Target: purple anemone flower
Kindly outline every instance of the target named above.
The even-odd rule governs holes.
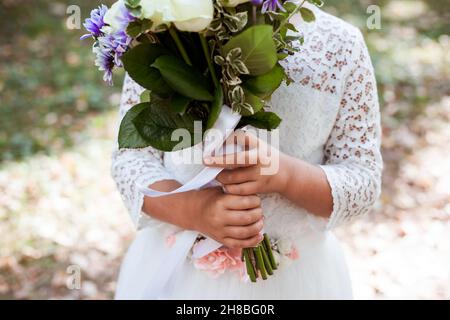
[[[264,13],[268,11],[277,11],[277,9],[279,9],[284,12],[285,10],[283,6],[282,5],[281,0],[266,0],[263,2],[262,9],[262,13]]]
[[[90,34],[82,35],[81,40],[92,37],[95,38],[100,37],[104,33],[100,30],[105,26],[104,17],[105,15],[108,10],[108,7],[104,5],[100,5],[97,9],[92,10],[90,18],[86,19],[84,24],[83,25],[85,28],[89,33]]]
[[[120,59],[124,53],[128,50],[130,43],[131,45],[132,38],[127,35],[125,31],[120,31],[113,34],[104,36],[99,38],[99,44],[103,51],[110,51],[114,58],[114,62],[117,67],[122,67],[122,63]]]
[[[111,51],[105,50],[104,50],[99,46],[95,46],[93,50],[96,55],[95,65],[99,68],[99,70],[104,72],[103,80],[109,84],[109,85],[113,85],[113,80],[112,78],[113,74],[113,70],[115,66],[114,62],[115,58]]]
[[[121,59],[122,55],[128,50],[132,40],[124,31],[120,31],[110,35],[106,35],[99,37],[97,42],[93,50],[97,57],[96,58],[95,65],[99,67],[99,70],[104,72],[104,79],[108,84],[112,85],[112,74],[115,67],[122,67],[123,65]]]
[[[114,68],[123,66],[121,59],[122,55],[128,50],[132,41],[131,37],[126,34],[126,29],[130,22],[136,19],[129,11],[123,2],[118,2],[116,9],[119,9],[118,13],[115,18],[116,19],[115,30],[108,24],[105,21],[105,16],[109,10],[104,4],[91,12],[91,17],[85,21],[84,26],[89,33],[80,39],[85,39],[91,37],[96,40],[93,50],[96,56],[95,64],[99,69],[99,70],[104,72],[104,81],[111,85],[113,84],[112,78]]]

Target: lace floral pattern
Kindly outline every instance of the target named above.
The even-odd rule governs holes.
[[[321,166],[327,176],[332,191],[334,206],[331,219],[321,224],[330,229],[368,212],[379,196],[382,165],[380,150],[381,133],[378,101],[374,74],[369,55],[361,33],[357,29],[342,21],[315,8],[310,8],[316,12],[317,20],[312,24],[301,23],[300,29],[304,31],[306,41],[299,53],[293,56],[286,62],[291,76],[295,81],[293,85],[281,87],[272,98],[272,108],[284,119],[280,128],[280,146],[281,151]],[[140,150],[116,150],[113,155],[112,174],[132,218],[138,226],[153,221],[141,212],[143,197],[136,189],[139,184],[147,185],[161,180],[178,178],[185,175],[190,170],[188,166],[175,166],[171,161],[171,154],[164,154],[151,148],[147,148]],[[287,237],[295,238],[297,234],[311,227],[309,222],[319,222],[319,219],[309,217],[308,213],[275,194],[263,196],[263,207],[266,217],[267,232],[274,237]],[[126,76],[120,112],[121,118],[137,100],[142,89]]]
[[[379,151],[381,138],[380,119],[375,78],[369,55],[362,37],[358,37],[357,48],[350,72],[346,78],[338,115],[330,137],[325,147],[326,165],[322,167],[326,173],[333,191],[334,209],[329,225],[331,227],[348,221],[354,217],[367,213],[378,198],[381,190],[382,159]]]
[[[117,185],[118,189],[135,225],[140,228],[151,223],[159,223],[154,219],[150,219],[147,215],[143,214],[142,209],[144,198],[142,194],[138,191],[139,186],[150,185],[158,181],[167,180],[174,180],[174,178],[166,169],[163,164],[164,158],[164,153],[150,147],[136,150],[128,149],[119,150],[117,145],[112,157],[111,174]],[[119,123],[131,107],[139,103],[139,99],[143,89],[133,81],[130,77],[126,76],[124,83],[121,101]]]

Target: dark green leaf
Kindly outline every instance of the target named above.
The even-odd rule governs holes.
[[[161,46],[149,43],[141,44],[131,49],[126,53],[122,57],[123,64],[125,69],[133,80],[135,80],[138,84],[154,93],[163,97],[169,96],[173,91],[167,84],[162,77],[160,72],[156,69],[151,67],[157,58],[168,52],[163,48]]]
[[[151,103],[146,103],[144,108],[133,120],[134,125],[142,138],[149,145],[159,150],[169,152],[173,151],[175,147],[179,146],[180,141],[172,141],[172,133],[177,129],[186,129],[190,136],[188,141],[182,141],[185,148],[192,146],[194,141],[194,123],[195,119],[189,114],[180,115],[179,113],[172,111],[167,100],[154,99]]]
[[[277,62],[277,52],[275,43],[273,39],[273,30],[271,25],[257,25],[249,28],[231,39],[224,47],[223,51],[223,56],[227,56],[230,51],[236,48],[241,48],[242,52],[242,57],[241,59],[250,72],[251,75],[260,75],[266,73],[272,69]]]
[[[187,108],[192,100],[191,98],[188,98],[178,94],[175,94],[172,98],[170,105],[172,110],[178,113],[183,114],[184,114]]]
[[[214,125],[220,114],[222,106],[223,108],[224,99],[223,92],[221,88],[218,88],[215,93],[215,96],[213,101],[211,104],[209,115],[207,122],[207,129],[211,129]]]
[[[130,22],[130,23],[127,28],[126,32],[129,36],[133,37],[137,37],[143,33],[144,33],[152,27],[153,23],[151,20],[145,19],[143,20],[137,20]]]
[[[198,70],[188,65],[181,60],[173,56],[165,55],[156,59],[156,60],[151,66],[158,69],[164,79],[173,90],[187,97],[201,101],[212,101],[214,98],[208,90],[209,86],[207,78],[202,75]]]
[[[239,127],[243,127],[247,125],[250,125],[256,128],[270,130],[277,129],[281,122],[281,118],[277,115],[275,113],[271,112],[260,111],[254,115],[242,118],[238,126]]]
[[[127,148],[143,148],[148,146],[148,143],[141,137],[136,128],[133,121],[144,109],[148,107],[148,103],[141,103],[131,108],[126,114],[121,123],[119,132],[119,136],[118,140],[120,149]]]
[[[283,68],[278,63],[272,70],[265,74],[257,77],[251,78],[243,83],[243,88],[250,90],[254,94],[264,99],[270,96],[275,90],[279,88],[284,78],[285,72]]]
[[[126,32],[129,36],[134,37],[136,37],[140,35],[141,33],[141,25],[139,21],[138,20],[131,22],[128,26]]]

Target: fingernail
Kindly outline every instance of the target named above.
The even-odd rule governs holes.
[[[212,164],[213,163],[213,159],[209,157],[208,158],[204,158],[204,163],[207,164]]]

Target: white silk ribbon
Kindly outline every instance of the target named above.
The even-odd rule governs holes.
[[[199,234],[194,231],[181,231],[176,236],[176,241],[174,245],[166,250],[166,255],[157,262],[159,265],[155,274],[150,277],[144,293],[144,299],[158,299],[162,297],[166,291],[170,282],[181,266],[192,248]],[[214,151],[218,151],[218,154],[223,154],[229,152],[229,146],[223,146],[226,140],[234,130],[238,124],[241,118],[240,114],[234,113],[228,106],[223,106],[220,114],[213,128],[215,131],[220,133],[220,139],[209,137],[207,132],[204,141],[204,155],[212,155]],[[179,188],[171,192],[161,192],[144,186],[140,186],[139,191],[143,194],[149,197],[158,197],[196,190],[220,184],[214,180],[223,169],[217,168],[205,167],[193,178]],[[193,258],[197,259],[205,256],[221,247],[222,244],[212,239],[208,238],[196,246],[193,253]]]

